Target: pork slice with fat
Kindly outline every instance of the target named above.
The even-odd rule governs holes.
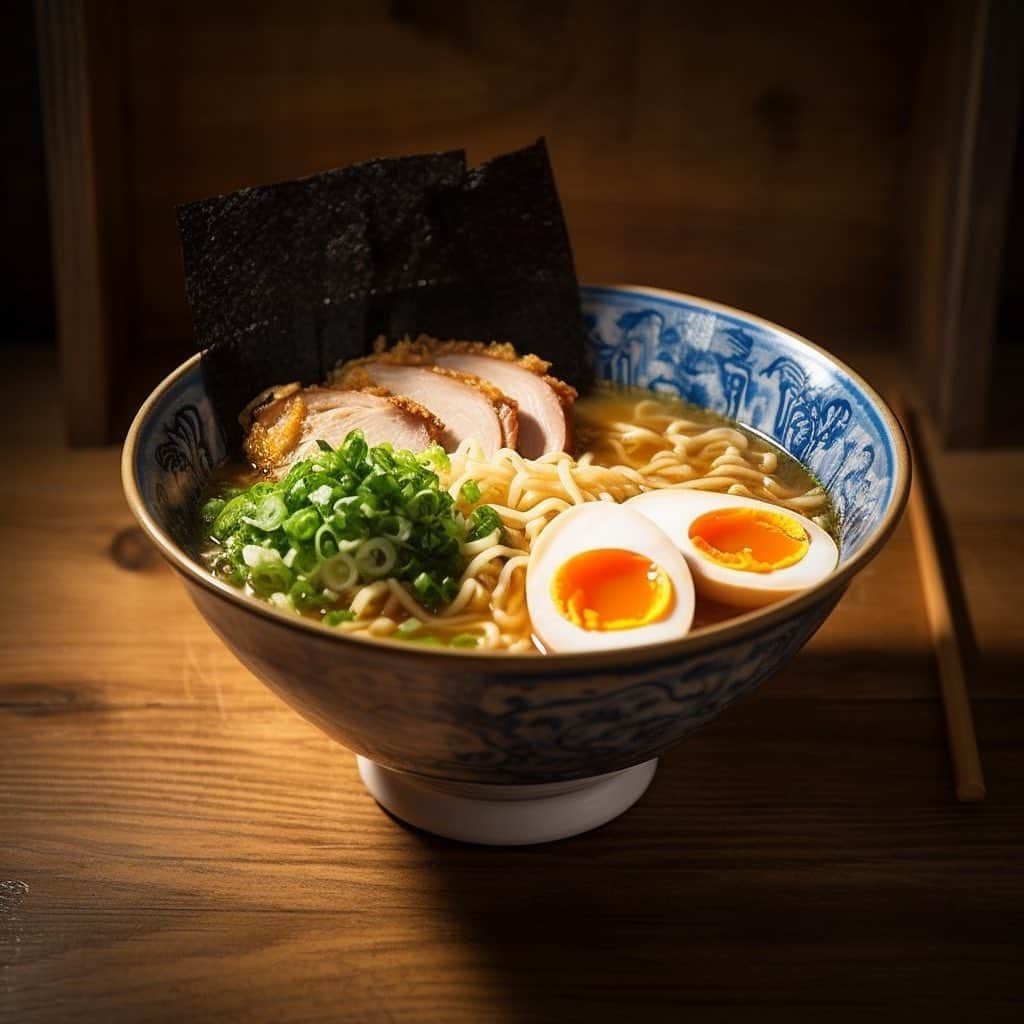
[[[518,449],[526,458],[536,458],[546,453],[567,450],[570,432],[565,405],[548,378],[509,359],[470,351],[452,350],[439,352],[435,357],[436,366],[473,374],[490,382],[518,404]]]
[[[488,456],[504,446],[515,447],[518,433],[517,404],[494,386],[469,374],[431,366],[393,361],[387,358],[370,357],[347,364],[337,371],[333,382],[340,386],[372,383],[383,387],[394,394],[404,396],[434,412],[446,425],[440,443],[449,451],[454,451],[462,441],[474,438]]]
[[[404,397],[390,395],[378,389],[347,390],[319,387],[300,388],[295,384],[266,393],[249,406],[241,419],[246,430],[245,450],[252,464],[276,478],[282,477],[294,462],[315,455],[320,439],[337,448],[351,430],[360,429],[371,446],[387,442],[398,448],[421,451],[441,437],[445,426],[432,413]]]

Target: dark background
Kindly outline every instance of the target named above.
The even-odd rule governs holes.
[[[459,0],[423,5],[402,0],[354,3],[114,3],[90,20],[103,145],[98,191],[102,238],[109,256],[113,422],[119,431],[155,381],[194,349],[172,211],[179,202],[379,156],[465,146],[476,161],[547,135],[582,279],[652,284],[685,291],[752,310],[828,345],[910,345],[923,267],[920,218],[930,198],[926,172],[937,159],[935,140],[921,133],[935,107],[949,102],[927,77],[957,4],[867,1],[829,5],[796,0],[778,4],[725,0],[718,4],[616,3],[474,4]],[[52,342],[56,334],[33,6],[21,0],[8,8],[0,44],[4,68],[4,233],[0,338],[5,342]],[[999,290],[997,335],[1001,347],[1021,349],[1024,327],[1024,170],[1020,131]]]
[[[0,32],[0,64],[5,70],[2,82],[2,120],[5,127],[2,146],[3,181],[2,198],[3,221],[0,229],[5,242],[0,247],[0,336],[3,342],[55,342],[55,323],[45,168],[35,36],[32,3],[21,0],[5,8],[4,31]]]

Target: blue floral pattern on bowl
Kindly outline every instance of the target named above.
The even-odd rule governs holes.
[[[779,335],[791,336],[770,324],[696,300],[651,291],[585,287],[581,292],[591,358],[598,378],[680,397],[741,422],[768,437],[810,469],[832,497],[840,516],[844,560],[857,551],[891,498],[894,478],[893,456],[887,430],[873,402],[851,378],[809,345],[798,359],[779,350]]]
[[[199,502],[214,468],[227,457],[225,442],[205,390],[201,373],[197,367],[196,372],[178,377],[166,394],[160,408],[168,413],[154,418],[141,433],[135,454],[135,472],[143,500],[180,547],[195,558],[196,525]]]

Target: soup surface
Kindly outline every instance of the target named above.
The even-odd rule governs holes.
[[[416,515],[389,520],[382,544],[337,540],[343,531],[328,529],[329,508],[308,515],[310,529],[317,528],[317,550],[329,557],[331,570],[296,576],[304,554],[272,518],[246,517],[247,563],[256,561],[255,580],[239,578],[237,557],[231,562],[223,540],[211,536],[211,525],[226,500],[266,478],[241,461],[225,463],[211,482],[201,526],[201,555],[210,570],[283,608],[323,621],[346,633],[369,638],[388,637],[426,644],[532,653],[545,650],[539,609],[528,604],[527,575],[536,571],[540,550],[556,547],[573,555],[577,578],[595,581],[594,570],[580,577],[581,557],[595,566],[625,566],[637,546],[629,526],[567,527],[554,545],[560,516],[575,506],[598,501],[619,505],[643,493],[666,490],[681,497],[669,499],[670,519],[675,520],[675,506],[700,505],[681,527],[681,547],[693,547],[687,559],[700,569],[708,562],[708,586],[698,572],[691,630],[698,630],[790,593],[770,584],[783,573],[803,572],[806,587],[832,570],[836,554],[823,552],[837,536],[836,513],[823,488],[797,461],[752,431],[699,408],[645,391],[602,387],[576,404],[574,450],[528,459],[505,447],[489,457],[471,441],[461,443],[455,452],[420,462],[437,477],[437,489],[451,498],[451,515],[460,528],[455,570],[433,591],[415,558]],[[664,575],[657,577],[659,616],[669,616],[684,597],[682,590],[664,592]],[[621,588],[596,581],[591,589],[599,600],[623,601]],[[636,624],[620,617],[605,628],[621,631],[602,646],[615,646]],[[823,569],[810,577],[808,543]],[[629,594],[646,586],[633,567]],[[645,552],[654,582],[660,562]],[[713,495],[727,495],[728,507],[717,508]],[[567,586],[561,575],[545,591]],[[349,572],[350,561],[364,566],[366,572]],[[763,501],[777,507],[777,516],[764,511]],[[337,498],[332,507],[344,514],[345,501]],[[635,618],[645,628],[652,612]],[[291,523],[301,517],[289,508]],[[588,622],[601,621],[594,610]],[[631,642],[647,642],[640,633]]]

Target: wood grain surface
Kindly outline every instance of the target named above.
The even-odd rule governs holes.
[[[959,805],[954,796],[928,635],[906,525],[855,583],[835,614],[788,670],[664,757],[649,793],[623,817],[591,834],[543,847],[505,850],[461,846],[401,826],[378,809],[358,781],[353,757],[288,710],[233,660],[191,607],[180,584],[135,529],[120,492],[116,449],[69,452],[60,445],[51,367],[40,353],[15,352],[0,374],[15,381],[12,425],[1,441],[0,531],[7,584],[0,597],[0,1021],[272,1021],[461,1022],[748,1020],[1019,1020],[1024,1010],[1020,973],[1024,919],[1024,703],[1021,690],[1021,557],[1021,455],[935,457],[978,644],[972,693],[990,798],[982,805]]]

